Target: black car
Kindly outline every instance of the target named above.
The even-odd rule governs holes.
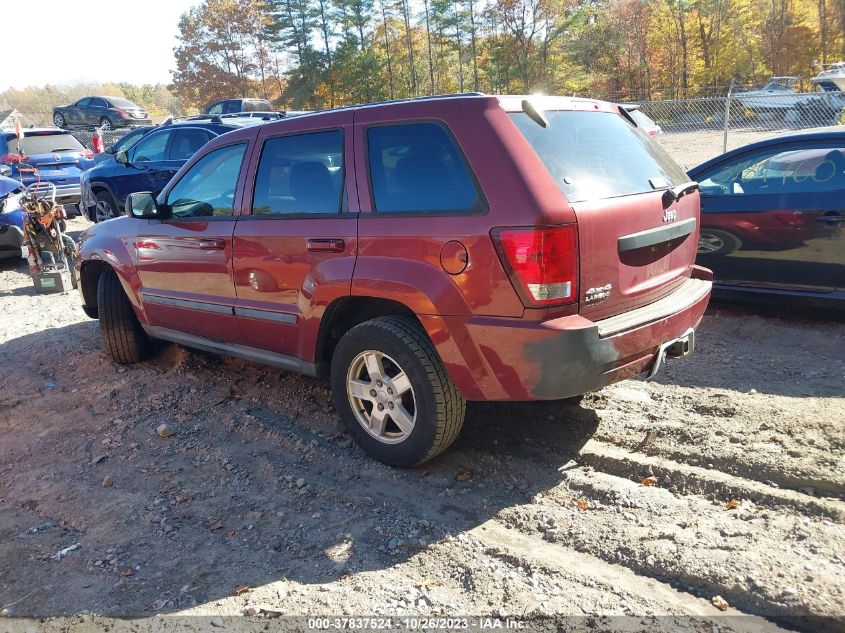
[[[256,118],[244,118],[223,123],[186,120],[160,126],[143,136],[127,149],[123,149],[82,174],[80,208],[93,222],[101,222],[123,214],[127,195],[140,191],[160,191],[188,159],[212,138],[247,125],[261,124],[263,120]]]
[[[151,125],[152,121],[148,112],[127,99],[119,97],[99,96],[91,96],[80,99],[72,105],[55,107],[52,120],[57,127],[67,129],[78,127],[99,127],[106,130],[124,127],[131,127]]]
[[[272,105],[267,99],[247,98],[221,100],[208,104],[203,110],[203,114],[221,115],[222,114],[231,114],[245,112],[265,112],[269,113],[275,111]]]
[[[781,136],[741,147],[704,163],[689,171],[690,177],[700,183],[702,211],[697,262],[715,271],[716,294],[741,299],[789,296],[845,308],[845,150],[845,131],[830,130]]]

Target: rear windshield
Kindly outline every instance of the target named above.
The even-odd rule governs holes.
[[[20,147],[24,155],[32,156],[32,155],[52,153],[62,151],[81,151],[85,148],[75,137],[67,133],[53,134],[30,136],[25,136],[20,142]],[[16,149],[17,145],[16,139],[12,138],[6,143],[12,151]]]
[[[650,180],[662,187],[677,185],[689,180],[681,167],[655,142],[616,113],[575,111],[545,111],[545,115],[551,125],[545,129],[525,113],[510,113],[511,118],[540,158],[569,202],[580,202],[635,194],[654,190]]]

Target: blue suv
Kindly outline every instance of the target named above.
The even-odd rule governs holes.
[[[126,198],[129,194],[141,191],[157,192],[162,190],[175,173],[190,159],[192,155],[210,140],[227,132],[249,125],[262,124],[261,119],[249,118],[223,121],[216,117],[205,120],[184,120],[161,126],[146,134],[127,149],[119,151],[112,157],[104,160],[84,174],[81,179],[82,199],[80,205],[82,211],[92,222],[101,222],[124,214]]]

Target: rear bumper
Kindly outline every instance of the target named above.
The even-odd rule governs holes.
[[[74,204],[80,202],[81,190],[79,183],[69,185],[61,185],[56,187],[56,202],[63,204]]]
[[[712,286],[712,272],[696,266],[690,279],[666,297],[647,306],[600,321],[591,321],[577,314],[544,322],[527,322],[522,319],[479,317],[421,317],[458,389],[470,400],[552,400],[576,396],[649,371],[655,363],[661,345],[677,339],[698,326],[709,300]]]

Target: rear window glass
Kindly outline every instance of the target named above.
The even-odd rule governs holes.
[[[55,134],[32,136],[25,136],[20,142],[21,151],[26,155],[44,154],[62,151],[81,151],[85,148],[75,137],[70,134],[65,133],[63,134]],[[16,147],[16,140],[13,139],[8,142],[9,147]]]
[[[666,185],[677,185],[689,180],[681,167],[653,140],[633,127],[618,114],[605,112],[560,111],[545,111],[545,115],[551,124],[545,129],[524,113],[510,113],[511,118],[540,158],[569,202],[577,202],[602,199],[641,193],[653,190],[650,180],[664,181]]]
[[[450,135],[440,125],[433,123],[420,123],[377,126],[370,128],[367,133],[371,184],[376,212],[431,212],[480,210],[481,200],[465,160]]]

